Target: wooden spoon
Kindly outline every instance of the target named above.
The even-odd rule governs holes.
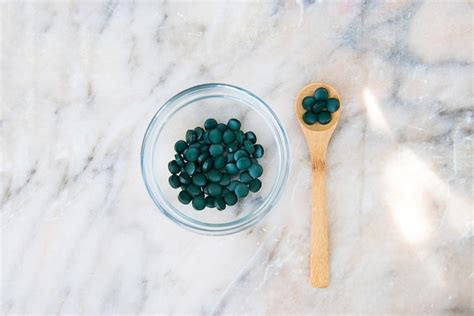
[[[318,288],[326,288],[329,284],[329,264],[328,241],[328,223],[327,204],[325,176],[327,147],[339,120],[342,106],[341,99],[335,89],[327,84],[323,83],[311,83],[302,89],[298,95],[295,103],[296,115],[305,136],[310,152],[312,163],[312,180],[313,184],[312,199],[312,216],[311,239],[310,274],[311,286]],[[305,111],[302,106],[302,102],[304,97],[313,95],[314,91],[321,87],[326,88],[329,93],[329,98],[337,98],[340,103],[340,107],[332,116],[330,123],[323,125],[316,123],[312,125],[306,124],[303,120],[303,115]]]

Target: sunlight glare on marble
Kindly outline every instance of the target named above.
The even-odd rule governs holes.
[[[386,120],[380,109],[380,108],[374,96],[368,88],[364,88],[363,92],[364,98],[364,103],[368,118],[371,125],[374,129],[380,132],[385,135],[391,135],[390,130]]]
[[[389,198],[388,203],[394,217],[401,231],[408,242],[413,243],[417,243],[422,242],[429,237],[430,230],[434,229],[433,224],[428,219],[429,201],[426,197],[439,182],[436,179],[430,170],[411,152],[407,150],[404,150],[395,154],[387,163],[385,174],[387,190],[386,194]]]

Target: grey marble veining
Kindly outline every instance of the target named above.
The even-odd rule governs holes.
[[[256,315],[397,314],[473,314],[473,145],[473,4],[469,1],[341,1],[190,2],[92,1],[22,3],[10,1],[0,3],[1,35],[1,284],[0,299],[2,314],[85,314]],[[162,103],[180,90],[204,82],[224,82],[248,88],[268,102],[284,124],[291,142],[292,169],[287,187],[277,207],[256,227],[235,235],[216,238],[192,234],[170,222],[156,210],[142,183],[139,160],[140,144],[148,122]],[[310,163],[306,145],[294,115],[293,101],[300,88],[313,81],[327,81],[336,87],[344,102],[343,114],[328,153],[328,198],[329,202],[331,279],[330,289],[312,289],[309,284]]]

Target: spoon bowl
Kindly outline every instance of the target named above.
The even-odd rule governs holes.
[[[307,129],[311,131],[319,132],[329,130],[327,129],[335,128],[339,120],[342,105],[340,97],[336,90],[331,86],[325,83],[316,82],[318,83],[312,83],[306,86],[300,91],[298,95],[295,103],[296,113],[297,118],[303,129]],[[302,102],[304,98],[308,96],[313,96],[314,91],[319,88],[325,88],[329,93],[329,98],[337,98],[340,102],[340,108],[336,112],[332,113],[332,118],[329,124],[324,125],[317,123],[310,125],[306,124],[303,120],[303,114],[305,113],[305,109],[302,106]]]
[[[309,84],[300,91],[295,102],[295,107],[297,119],[300,124],[309,148],[312,164],[312,181],[313,185],[312,194],[312,213],[311,236],[310,274],[311,286],[319,288],[325,288],[329,286],[329,249],[328,226],[326,187],[326,156],[327,150],[330,140],[339,120],[342,107],[342,102],[340,96],[334,88],[327,84],[318,82]],[[311,125],[305,123],[303,119],[303,115],[305,111],[302,105],[304,97],[313,95],[314,91],[319,88],[325,88],[328,92],[330,98],[338,98],[340,106],[338,110],[331,114],[331,121],[325,125],[318,123]]]

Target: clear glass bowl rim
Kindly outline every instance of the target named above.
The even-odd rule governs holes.
[[[194,232],[207,235],[226,235],[239,232],[254,225],[262,219],[273,207],[278,201],[286,184],[288,178],[290,167],[290,160],[289,141],[285,129],[276,115],[269,105],[255,94],[241,87],[223,83],[207,83],[194,86],[186,89],[180,92],[171,98],[162,105],[155,114],[148,125],[142,141],[140,162],[141,166],[142,177],[148,193],[161,213],[180,226]],[[163,116],[181,99],[196,92],[208,90],[211,91],[216,88],[227,90],[246,95],[254,100],[254,104],[263,109],[263,115],[268,116],[272,124],[272,132],[280,148],[278,152],[280,158],[279,162],[280,166],[278,175],[274,185],[267,197],[258,208],[238,220],[222,224],[208,223],[190,220],[187,221],[180,217],[174,216],[178,214],[165,203],[165,198],[160,194],[156,194],[150,186],[145,166],[148,159],[153,159],[145,154],[145,149],[150,140],[150,134]],[[157,136],[161,133],[161,128]]]

